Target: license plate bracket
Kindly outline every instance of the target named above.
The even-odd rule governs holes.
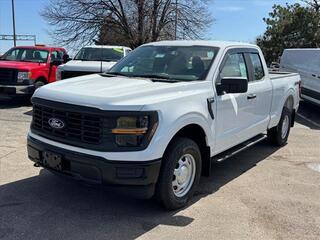
[[[62,155],[52,152],[48,151],[44,151],[42,155],[42,162],[44,166],[51,168],[55,170],[62,171]]]

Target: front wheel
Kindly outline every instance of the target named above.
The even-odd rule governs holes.
[[[40,80],[38,81],[36,81],[34,85],[35,87],[35,89],[37,89],[45,85],[45,82],[44,82]]]
[[[277,126],[270,129],[269,129],[267,134],[269,142],[276,146],[282,146],[286,144],[290,132],[291,122],[292,121],[291,116],[292,116],[291,112],[288,108],[284,107],[283,110],[282,115],[279,122]]]
[[[169,146],[164,156],[155,194],[158,201],[166,208],[171,210],[180,208],[186,205],[191,197],[199,181],[201,173],[201,154],[198,145],[193,140],[186,138],[176,138]]]

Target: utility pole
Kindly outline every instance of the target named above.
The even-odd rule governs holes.
[[[14,47],[16,47],[16,36],[15,21],[15,15],[14,4],[14,0],[12,0],[12,17],[13,31],[13,35]]]
[[[176,41],[177,37],[177,29],[178,15],[178,0],[176,0],[175,3],[175,31],[174,38]]]

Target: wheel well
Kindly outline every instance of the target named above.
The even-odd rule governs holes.
[[[294,127],[295,117],[296,116],[294,108],[294,100],[292,96],[290,95],[287,99],[284,106],[288,108],[291,112],[291,127]]]
[[[195,142],[196,142],[199,147],[201,153],[202,163],[202,171],[201,171],[203,176],[209,176],[211,171],[210,147],[207,146],[206,139],[206,135],[202,127],[196,124],[191,124],[184,127],[177,132],[171,141],[175,138],[178,137],[185,137],[191,139]]]
[[[284,106],[287,107],[291,112],[293,110],[294,100],[292,96],[289,96],[286,101]]]
[[[44,77],[41,77],[37,78],[35,82],[39,82],[40,81],[45,83],[46,85],[47,83],[47,79]]]

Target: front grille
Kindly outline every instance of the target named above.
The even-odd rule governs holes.
[[[50,136],[55,137],[61,140],[61,142],[69,142],[71,141],[79,144],[83,143],[96,145],[101,144],[103,135],[102,126],[102,121],[101,117],[82,113],[65,111],[47,107],[43,106],[35,105],[33,111],[33,128],[45,134],[49,134]],[[65,126],[61,129],[52,128],[49,123],[49,120],[53,118],[58,119],[64,122]]]
[[[148,145],[149,141],[147,136],[151,131],[148,132],[143,142],[140,146],[121,147],[117,145],[116,138],[118,136],[112,133],[112,129],[117,128],[117,119],[121,116],[140,116],[143,114],[150,116],[150,126],[159,120],[156,112],[145,112],[107,111],[92,107],[86,106],[82,106],[60,102],[53,101],[32,97],[33,109],[33,119],[31,125],[31,132],[37,135],[53,141],[63,143],[72,146],[81,147],[81,148],[106,152],[133,151],[137,151],[145,149]],[[60,128],[55,128],[51,127],[52,123],[52,119],[58,120],[64,123],[64,127]],[[51,125],[49,122],[51,118]]]
[[[61,74],[61,79],[65,79],[75,77],[87,75],[97,73],[95,72],[76,71],[62,71]]]
[[[17,70],[15,69],[4,68],[0,68],[0,84],[5,84],[16,83],[17,75]]]

